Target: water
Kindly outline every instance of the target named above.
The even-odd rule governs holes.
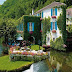
[[[42,62],[35,63],[31,65],[30,69],[29,69],[25,71],[22,72],[49,72],[48,66],[47,65],[45,61],[40,61]]]
[[[49,58],[44,61],[43,61],[36,63],[32,64],[30,68],[30,69],[23,71],[24,72],[72,72],[72,52],[68,53],[58,52],[54,51],[50,51],[50,55]]]

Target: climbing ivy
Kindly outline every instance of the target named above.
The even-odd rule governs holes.
[[[23,16],[19,19],[18,19],[17,23],[18,21],[18,25],[19,24],[23,23],[24,28],[23,26],[24,30],[23,31],[24,36],[23,34],[24,38],[23,36],[24,40],[26,40],[27,41],[29,37],[33,36],[35,39],[35,44],[38,44],[38,40],[42,41],[41,40],[41,31],[40,33],[41,28],[41,24],[40,17],[32,16],[25,15]],[[30,34],[27,28],[27,23],[30,22],[34,22],[34,29],[33,34]]]
[[[50,26],[51,22],[50,24],[50,17],[47,18],[43,19],[42,22],[43,26],[42,35],[42,43],[45,44],[46,44],[46,35],[47,31],[50,31],[51,24]]]
[[[67,39],[66,35],[67,37],[66,28],[66,6],[61,6],[62,10],[62,12],[57,20],[57,24],[60,31],[61,29],[62,37],[62,38],[64,42],[65,45],[66,43],[66,37]]]

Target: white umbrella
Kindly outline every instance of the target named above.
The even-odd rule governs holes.
[[[23,40],[23,38],[22,37],[18,37],[17,40]]]

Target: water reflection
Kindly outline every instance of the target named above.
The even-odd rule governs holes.
[[[55,72],[72,72],[72,53],[66,53],[60,52],[52,51],[51,50],[49,59],[46,60],[47,63],[50,71]]]
[[[31,65],[30,69],[29,69],[25,71],[22,72],[49,72],[48,66],[47,65],[45,61],[40,61],[42,62],[35,63]]]
[[[72,72],[72,52],[70,53],[66,53],[53,51],[50,51],[49,54],[49,58],[44,61],[43,61],[36,63],[32,64],[30,68],[31,69],[29,69],[25,71],[22,72]]]

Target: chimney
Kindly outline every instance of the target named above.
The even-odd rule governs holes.
[[[34,9],[32,9],[32,15],[34,15]]]

